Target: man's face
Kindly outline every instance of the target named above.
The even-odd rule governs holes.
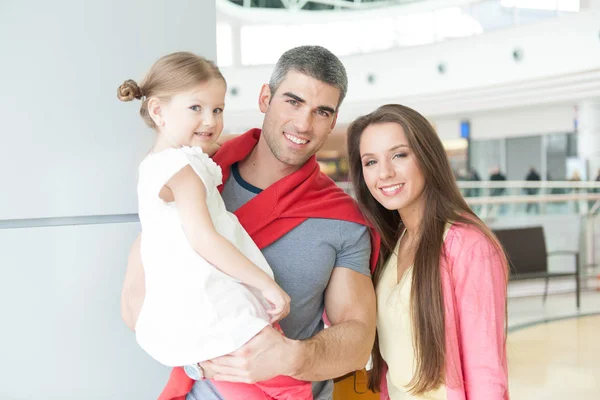
[[[271,93],[268,85],[263,85],[259,99],[260,110],[265,114],[263,125],[262,135],[274,156],[282,163],[291,166],[301,166],[322,147],[335,125],[337,114],[336,110],[340,96],[340,90],[328,84],[298,72],[290,71],[285,78],[275,93]]]

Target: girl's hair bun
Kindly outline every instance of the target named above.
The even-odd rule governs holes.
[[[120,85],[117,92],[117,96],[120,100],[125,102],[130,101],[134,99],[142,99],[143,96],[142,91],[138,85],[134,80],[129,79],[125,81],[122,85]]]

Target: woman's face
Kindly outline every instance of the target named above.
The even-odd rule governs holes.
[[[360,139],[360,153],[364,180],[372,196],[386,209],[402,211],[420,207],[424,201],[423,196],[425,180],[414,153],[410,147],[403,128],[400,124],[390,122],[369,125],[363,132]]]

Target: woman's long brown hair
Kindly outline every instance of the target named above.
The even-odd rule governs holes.
[[[408,385],[409,391],[415,396],[437,388],[444,383],[446,378],[445,363],[446,358],[445,343],[444,306],[440,266],[441,257],[445,257],[443,243],[446,222],[475,226],[493,242],[504,257],[502,247],[491,231],[471,210],[463,198],[458,188],[443,146],[436,132],[426,119],[417,112],[405,106],[392,104],[382,106],[372,113],[358,118],[349,127],[347,141],[351,179],[360,208],[380,234],[382,242],[378,265],[373,275],[374,285],[379,281],[384,265],[391,255],[403,229],[403,225],[398,211],[386,209],[372,197],[364,181],[360,151],[361,136],[367,126],[385,123],[397,123],[402,127],[425,180],[423,196],[426,210],[421,221],[414,263],[411,294],[411,312],[416,365],[414,376]],[[368,384],[371,390],[378,391],[382,373],[383,362],[377,336],[372,354],[373,366]]]

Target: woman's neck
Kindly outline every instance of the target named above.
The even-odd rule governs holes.
[[[414,203],[398,211],[399,213],[407,234],[411,239],[411,241],[420,237],[421,225],[423,218],[423,211],[424,213],[423,201],[415,201]]]

